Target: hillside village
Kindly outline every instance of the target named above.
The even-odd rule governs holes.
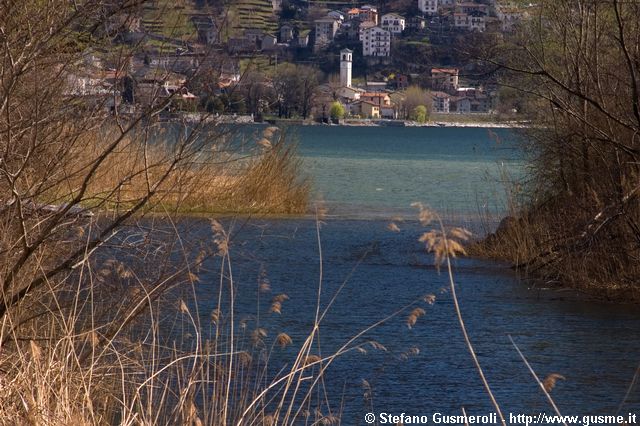
[[[535,13],[535,5],[495,0],[400,0],[367,4],[354,2],[332,3],[286,0],[240,0],[227,4],[213,0],[184,0],[173,2],[156,0],[105,24],[101,31],[118,46],[135,46],[130,56],[115,55],[110,47],[86,48],[84,62],[69,73],[70,92],[112,111],[125,113],[170,100],[162,112],[165,117],[182,113],[206,112],[258,121],[271,118],[280,118],[325,121],[347,118],[392,119],[424,121],[425,113],[417,114],[417,107],[425,108],[427,114],[456,115],[517,113],[517,103],[503,97],[495,81],[484,73],[476,57],[483,47],[500,42],[517,28],[517,24]]]

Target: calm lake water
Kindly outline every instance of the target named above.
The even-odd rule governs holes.
[[[324,127],[307,127],[296,128],[292,133],[299,138],[299,150],[305,161],[305,165],[315,184],[316,193],[328,202],[332,213],[343,216],[376,217],[386,213],[407,213],[411,202],[420,201],[441,212],[476,214],[480,211],[501,212],[505,209],[504,177],[518,178],[521,174],[524,164],[518,151],[514,147],[515,135],[505,129],[445,128]]]
[[[367,354],[353,351],[338,359],[327,372],[326,384],[334,413],[341,413],[343,425],[363,425],[365,412],[429,415],[435,412],[457,415],[463,406],[469,414],[486,414],[493,411],[467,351],[454,312],[445,274],[439,274],[417,240],[423,229],[414,219],[416,212],[408,206],[417,200],[443,212],[450,222],[473,223],[479,208],[499,214],[504,208],[504,192],[500,186],[500,174],[522,175],[523,161],[513,144],[514,136],[507,130],[436,128],[352,128],[328,127],[298,127],[299,152],[319,194],[329,207],[329,216],[319,231],[322,250],[322,307],[326,305],[343,282],[347,283],[321,325],[319,352],[327,356],[359,331],[426,294],[436,294],[435,305],[420,304],[427,312],[411,330],[406,326],[406,312],[368,333],[361,341],[374,340],[388,348],[386,352],[367,347]],[[454,271],[465,321],[488,379],[505,413],[536,414],[552,410],[507,337],[512,336],[540,376],[558,372],[566,377],[552,393],[563,415],[615,414],[640,362],[640,315],[636,307],[572,301],[554,293],[529,288],[505,265],[470,259],[458,259]],[[234,229],[231,254],[238,294],[238,315],[250,318],[247,328],[266,327],[270,343],[280,331],[288,333],[295,343],[291,348],[273,351],[272,373],[291,359],[313,324],[320,271],[320,259],[314,219],[295,219],[225,222]],[[263,270],[271,282],[272,294],[285,293],[291,298],[283,304],[282,315],[268,314],[271,295],[257,297],[257,283]],[[199,307],[204,322],[217,302],[217,290],[213,284],[199,286]],[[640,412],[640,390],[634,390],[622,412]],[[216,284],[220,270],[213,261],[202,281]],[[405,215],[397,234],[386,229],[391,215]],[[371,385],[371,400],[364,399],[364,380]],[[210,233],[207,223],[196,224],[196,232]],[[404,357],[411,348],[419,348],[419,353]]]

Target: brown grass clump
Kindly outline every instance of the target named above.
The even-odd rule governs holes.
[[[217,324],[220,321],[222,313],[220,309],[215,309],[211,311],[210,317],[211,321],[213,324]]]
[[[393,232],[400,232],[400,229],[396,223],[392,222],[390,222],[387,227],[387,229]]]
[[[551,373],[543,380],[543,384],[544,388],[547,392],[551,392],[555,387],[558,380],[567,380],[564,376],[557,373]]]
[[[637,262],[631,262],[629,255],[634,251],[635,237],[631,238],[624,237],[626,224],[608,222],[599,227],[588,230],[588,225],[591,220],[585,210],[576,210],[567,205],[549,202],[541,207],[524,208],[503,219],[495,232],[468,247],[470,255],[495,259],[511,263],[517,271],[527,277],[535,278],[547,287],[558,287],[572,288],[598,299],[630,302],[638,300],[640,293],[636,288],[636,277],[640,275]]]
[[[318,355],[308,355],[305,359],[304,365],[309,365],[318,363],[322,360],[321,359]]]
[[[369,341],[368,344],[375,350],[386,352],[388,351],[386,347],[378,342],[376,341]]]
[[[300,177],[303,175],[301,161],[296,155],[295,146],[285,142],[285,133],[279,132],[277,141],[272,142],[272,146],[255,159],[250,162],[245,173],[241,175],[232,187],[229,199],[231,203],[240,203],[247,206],[246,210],[257,213],[280,213],[289,214],[304,213],[307,208],[310,186],[309,181]]]
[[[251,340],[254,346],[260,346],[264,345],[264,338],[266,338],[268,334],[266,329],[262,328],[258,328],[254,330],[253,331],[251,335]]]
[[[430,305],[432,305],[434,304],[436,300],[436,296],[433,294],[428,294],[423,297],[423,300]]]
[[[281,314],[282,304],[285,301],[289,299],[288,295],[284,294],[279,294],[272,299],[272,303],[269,312],[274,313]]]
[[[414,357],[420,354],[420,349],[416,347],[413,347],[408,350],[400,354],[399,358],[403,361],[406,361],[412,357]]]
[[[279,333],[276,339],[276,343],[282,348],[284,348],[292,344],[293,342],[290,336],[285,333]]]

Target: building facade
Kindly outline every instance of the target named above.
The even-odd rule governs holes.
[[[418,0],[418,7],[421,12],[425,14],[432,15],[434,15],[438,13],[438,0]]]
[[[358,29],[358,36],[360,41],[363,42],[365,39],[365,31],[376,26],[376,24],[372,21],[364,21],[359,24]]]
[[[437,91],[432,93],[433,107],[433,111],[437,113],[450,113],[450,102],[451,96],[446,93]]]
[[[431,71],[431,85],[433,90],[440,90],[450,92],[455,92],[459,87],[459,70],[456,68],[433,68]]]
[[[466,13],[464,12],[458,12],[454,14],[454,25],[456,28],[461,29],[472,31],[484,32],[486,28],[486,16],[479,12]]]
[[[518,23],[529,15],[526,12],[516,7],[508,6],[507,7],[498,5],[496,8],[496,15],[501,25],[501,30],[505,32],[513,31]]]
[[[363,33],[363,56],[386,57],[390,56],[391,46],[391,34],[390,32],[379,27],[373,27],[366,29]]]
[[[360,8],[359,18],[363,21],[372,21],[378,24],[378,12],[376,7],[369,5],[365,5],[361,7]]]
[[[339,21],[330,17],[326,17],[315,21],[315,46],[318,47],[326,46],[332,42],[339,27]]]
[[[391,14],[386,14],[381,17],[381,27],[389,32],[393,35],[400,35],[405,29],[406,22],[404,17],[398,14],[390,13]]]

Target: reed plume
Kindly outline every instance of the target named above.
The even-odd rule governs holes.
[[[566,379],[563,375],[556,373],[550,373],[543,381],[543,385],[544,389],[548,392],[550,392],[554,389],[556,385],[558,380],[566,380]]]
[[[284,332],[279,334],[278,335],[276,339],[276,343],[283,349],[293,343],[291,337],[285,333]]]
[[[392,232],[400,232],[400,229],[396,223],[392,222],[391,222],[387,225],[387,229]]]

